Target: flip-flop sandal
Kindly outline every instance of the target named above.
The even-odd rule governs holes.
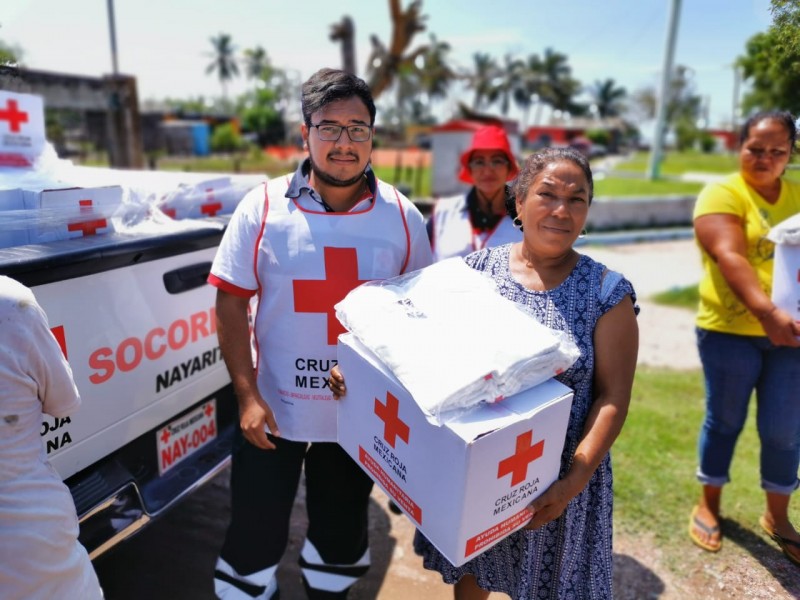
[[[702,530],[707,536],[711,536],[721,531],[718,525],[710,527],[698,518],[697,513],[699,507],[695,506],[692,511],[689,521],[689,525],[688,529],[690,538],[694,544],[707,551],[714,553],[720,551],[722,544],[722,538],[716,543],[704,540],[698,536],[696,530]]]
[[[787,548],[791,546],[796,549],[800,549],[800,542],[785,538],[781,536],[775,531],[771,529],[767,526],[763,516],[759,517],[759,524],[764,531],[778,544],[786,558],[796,566],[800,566],[800,559],[788,552]]]

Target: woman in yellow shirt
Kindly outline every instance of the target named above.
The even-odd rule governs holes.
[[[788,519],[790,494],[798,487],[797,473],[800,454],[800,324],[771,302],[774,245],[765,237],[771,227],[800,211],[800,185],[781,178],[795,147],[797,134],[794,116],[787,112],[773,111],[754,114],[745,122],[740,137],[739,172],[719,183],[708,185],[699,195],[694,213],[694,231],[703,256],[704,276],[700,285],[700,305],[696,322],[698,346],[706,383],[706,417],[700,433],[698,479],[702,485],[702,495],[689,520],[689,534],[694,543],[711,552],[721,549],[720,505],[722,486],[729,481],[729,468],[737,438],[745,423],[750,396],[755,389],[758,406],[757,426],[761,443],[761,484],[766,494],[766,509],[760,520],[761,527],[778,543],[790,561],[800,566],[800,536]]]

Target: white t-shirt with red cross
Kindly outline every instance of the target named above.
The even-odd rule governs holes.
[[[226,292],[243,297],[258,297],[253,325],[258,389],[273,411],[283,438],[299,441],[336,441],[336,407],[328,385],[329,369],[336,364],[337,335],[346,331],[335,316],[334,306],[353,288],[366,281],[393,277],[431,264],[431,253],[422,215],[411,202],[390,185],[376,181],[369,171],[370,193],[347,213],[327,212],[303,175],[300,167],[292,180],[286,175],[250,191],[235,210],[212,266],[209,282]]]

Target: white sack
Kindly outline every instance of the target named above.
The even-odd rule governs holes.
[[[466,265],[461,258],[452,258],[418,271],[387,280],[368,282],[351,291],[335,308],[340,322],[381,359],[408,390],[422,409],[435,421],[442,422],[442,412],[471,407],[481,402],[495,402],[543,382],[571,366],[578,359],[579,349],[564,333],[547,328],[514,303],[500,296],[490,278]]]

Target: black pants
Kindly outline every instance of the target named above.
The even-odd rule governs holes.
[[[309,522],[307,539],[316,549],[324,564],[316,571],[358,577],[369,567],[357,563],[364,555],[368,547],[368,528],[367,509],[373,482],[337,443],[311,443],[290,441],[269,436],[276,445],[275,450],[262,450],[250,444],[237,431],[232,457],[231,491],[232,495],[231,521],[220,556],[243,576],[278,564],[287,546],[291,513],[301,473],[305,469],[306,503]],[[300,560],[305,575],[316,567]],[[322,589],[316,597],[337,597]],[[309,594],[314,597],[312,584]]]

